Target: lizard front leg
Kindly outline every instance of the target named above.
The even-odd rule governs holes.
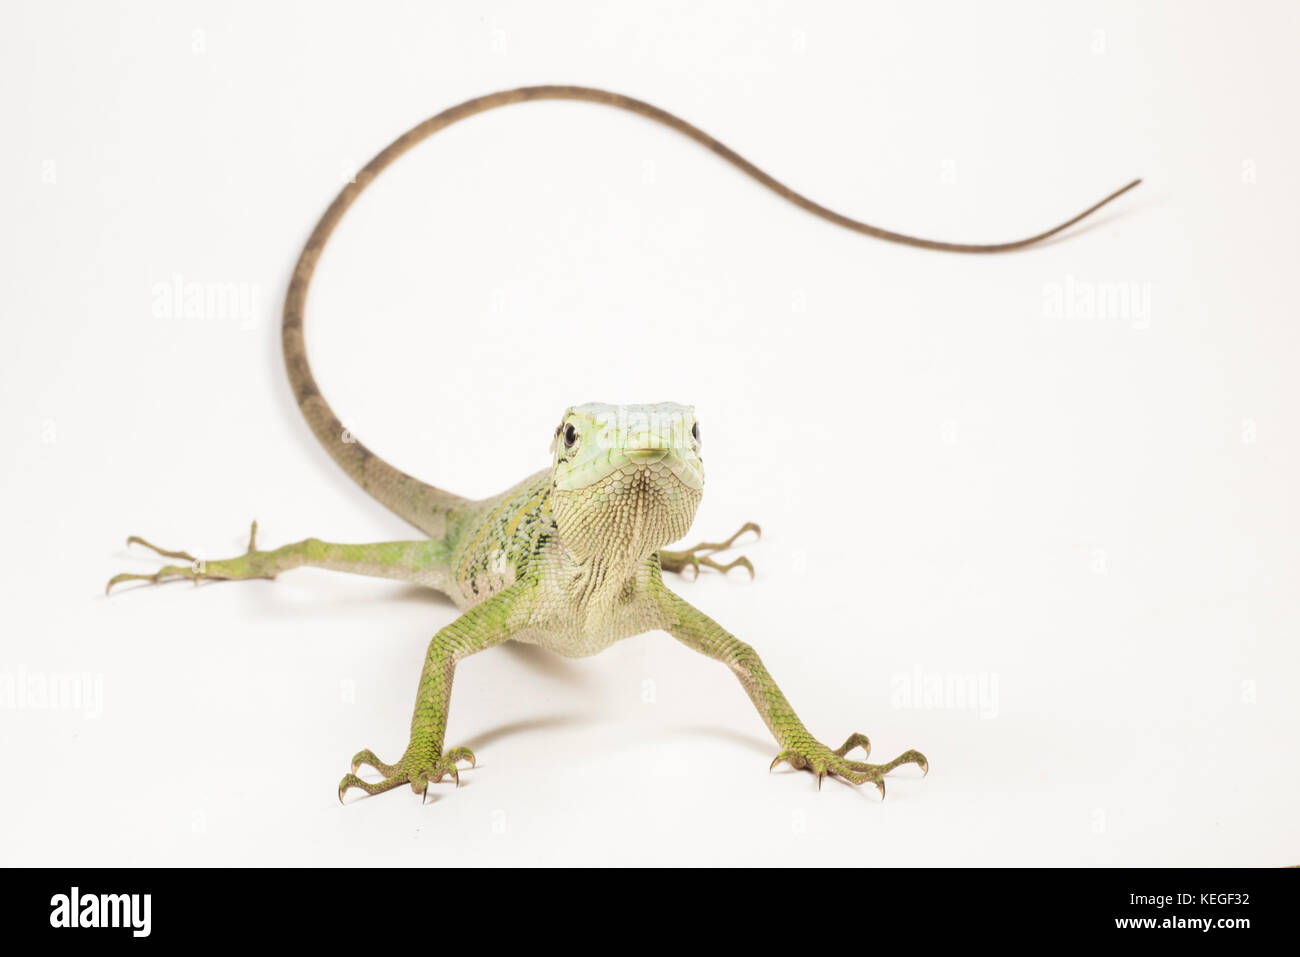
[[[727,665],[735,674],[782,749],[771,765],[774,769],[781,761],[816,774],[819,784],[828,773],[856,785],[870,781],[885,795],[884,775],[902,764],[914,763],[928,773],[928,761],[919,751],[909,750],[887,763],[878,765],[848,759],[846,755],[856,745],[869,753],[869,740],[863,735],[854,733],[840,748],[834,750],[819,742],[804,726],[753,648],[736,638],[707,616],[661,584],[657,586],[658,601],[665,618],[664,629],[685,645]]]
[[[352,758],[352,772],[344,776],[337,791],[341,802],[348,789],[355,787],[374,795],[406,783],[423,798],[430,782],[436,783],[449,776],[458,784],[457,761],[476,762],[470,748],[458,747],[444,752],[443,747],[454,673],[457,662],[470,655],[507,641],[521,626],[528,616],[530,585],[521,582],[475,606],[437,633],[430,643],[420,679],[407,747],[401,758],[393,765],[382,762],[367,748]],[[363,765],[369,765],[385,776],[381,782],[367,782],[354,773]]]
[[[184,551],[163,549],[137,536],[131,536],[126,544],[139,544],[166,558],[179,559],[186,564],[164,566],[152,574],[121,573],[108,580],[106,592],[122,582],[140,580],[155,583],[186,579],[194,581],[272,579],[282,572],[304,566],[311,566],[371,576],[388,578],[440,588],[446,584],[447,566],[440,558],[442,543],[435,540],[420,540],[359,544],[338,544],[311,538],[270,550],[258,550],[257,545],[257,523],[253,521],[245,554],[230,559],[202,560]]]

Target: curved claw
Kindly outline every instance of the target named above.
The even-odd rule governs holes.
[[[787,750],[778,754],[770,764],[769,771],[775,770],[778,765],[782,763],[787,763],[792,767],[797,767],[794,762],[796,756],[795,752]]]
[[[110,578],[106,585],[105,592],[106,596],[110,594],[112,588],[116,585],[128,580],[147,579],[152,579],[154,576],[126,573],[121,573]]]
[[[429,783],[441,783],[444,777],[450,777],[456,786],[459,787],[459,779],[458,770],[455,764],[444,765],[440,762],[438,766],[417,776],[424,783],[426,791]]]
[[[874,784],[880,792],[883,800],[885,793],[885,787],[880,767],[854,762],[850,762],[848,767],[835,769],[831,772],[853,786],[860,786],[868,782]]]
[[[755,532],[756,540],[761,537],[761,528],[756,522],[747,522],[724,542],[701,542],[688,551],[693,552],[701,552],[710,553],[727,550],[734,546],[737,539],[747,532]]]
[[[756,541],[761,538],[761,528],[756,522],[746,522],[739,530],[723,543],[716,545],[711,544],[703,546],[715,551],[720,550],[724,550],[733,546],[735,541],[742,535],[750,531],[754,532]]]
[[[460,746],[450,750],[444,756],[444,760],[451,763],[454,766],[458,761],[465,760],[469,762],[471,767],[476,767],[476,758],[471,748]]]
[[[855,732],[849,736],[841,747],[834,750],[834,754],[841,757],[846,757],[849,751],[856,747],[861,747],[864,752],[864,756],[870,756],[871,745],[867,736],[863,734]]]
[[[343,777],[339,785],[338,792],[340,803],[344,803],[344,798],[347,791],[352,788],[359,788],[369,793],[373,793],[369,784],[358,777],[354,774],[348,774]]]
[[[133,580],[140,580],[147,581],[153,584],[160,584],[166,581],[176,580],[188,578],[198,582],[198,575],[194,572],[193,568],[169,565],[162,568],[153,574],[121,573],[112,577],[106,585],[105,594],[110,594],[112,587],[123,582]]]
[[[387,777],[395,772],[396,768],[383,762],[369,749],[364,749],[352,757],[351,770],[354,775],[362,765],[367,765]]]
[[[698,578],[698,564],[702,564],[710,568],[712,568],[724,574],[737,567],[743,567],[748,571],[752,581],[755,577],[755,570],[753,565],[747,557],[741,556],[725,565],[721,565],[707,556],[697,561],[697,566],[696,575]]]
[[[929,769],[928,759],[920,752],[915,750],[908,750],[894,760],[897,763],[913,763],[920,767],[923,772],[923,776],[928,775]]]

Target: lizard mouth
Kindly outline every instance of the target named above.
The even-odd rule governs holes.
[[[597,486],[605,482],[654,477],[654,481],[677,483],[697,491],[702,488],[703,478],[702,467],[697,458],[679,449],[661,447],[649,448],[643,446],[636,448],[615,447],[588,459],[574,462],[556,462],[555,489],[562,491],[571,491]]]
[[[634,464],[653,464],[662,461],[668,454],[669,449],[657,448],[651,449],[632,449],[624,450],[625,457]]]

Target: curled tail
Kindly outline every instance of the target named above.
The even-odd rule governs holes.
[[[784,185],[712,137],[679,117],[639,100],[603,90],[570,86],[540,86],[512,89],[469,100],[432,117],[402,135],[372,159],[336,197],[317,224],[299,257],[284,305],[282,336],[287,372],[300,407],[317,438],[339,465],[376,499],[426,533],[438,538],[444,533],[447,515],[468,501],[426,484],[381,460],[349,435],[322,396],[309,367],[303,335],[304,309],[309,282],[328,237],[355,199],[386,167],[417,143],[462,119],[506,105],[531,100],[552,99],[586,101],[624,109],[663,124],[696,141],[782,197],[813,214],[838,225],[883,240],[922,248],[961,253],[998,253],[1024,248],[1060,233],[1139,184],[1136,179],[1067,221],[1027,238],[992,244],[955,243],[919,238],[876,227],[832,211]]]

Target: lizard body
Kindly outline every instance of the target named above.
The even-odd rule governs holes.
[[[720,570],[753,566],[743,557],[724,565],[710,557],[758,526],[749,523],[730,539],[679,551],[665,549],[688,532],[704,489],[700,429],[693,407],[668,403],[636,406],[584,405],[568,408],[553,436],[551,466],[492,498],[472,501],[427,484],[384,462],[349,433],[321,395],[308,362],[303,332],[307,288],[326,240],[353,201],[379,173],[415,144],[461,119],[501,106],[537,99],[581,100],[625,109],[669,126],[703,145],[779,195],[822,218],[873,237],[923,248],[966,253],[1005,252],[1033,244],[1058,233],[1138,184],[1136,180],[1064,224],[1023,240],[979,245],[926,240],[886,230],[838,214],[795,192],[684,120],[640,101],[598,89],[554,86],[519,88],[481,97],[442,112],[404,134],[374,158],[335,198],[308,239],[292,277],[284,308],[282,338],[287,374],[303,415],[323,447],[363,489],[428,536],[415,540],[353,545],[311,539],[266,551],[257,548],[255,522],[246,554],[225,560],[199,561],[186,552],[160,549],[135,536],[127,540],[189,564],[166,565],[153,575],[120,574],[107,587],[132,579],[229,580],[267,578],[303,565],[400,580],[443,591],[463,613],[432,637],[421,673],[407,748],[395,764],[386,764],[368,749],[357,753],[339,788],[340,799],[352,787],[374,794],[405,784],[424,795],[429,783],[458,777],[457,762],[475,760],[467,748],[445,748],[444,735],[456,662],[508,640],[529,642],[570,657],[594,654],[623,638],[657,628],[732,669],[781,748],[775,761],[858,784],[872,782],[884,795],[884,774],[905,762],[929,769],[923,754],[910,750],[879,766],[847,757],[854,747],[870,750],[866,736],[853,733],[840,748],[829,749],[806,729],[754,650],[665,586],[662,573],[706,566]],[[377,783],[356,776],[362,764],[383,775]]]

